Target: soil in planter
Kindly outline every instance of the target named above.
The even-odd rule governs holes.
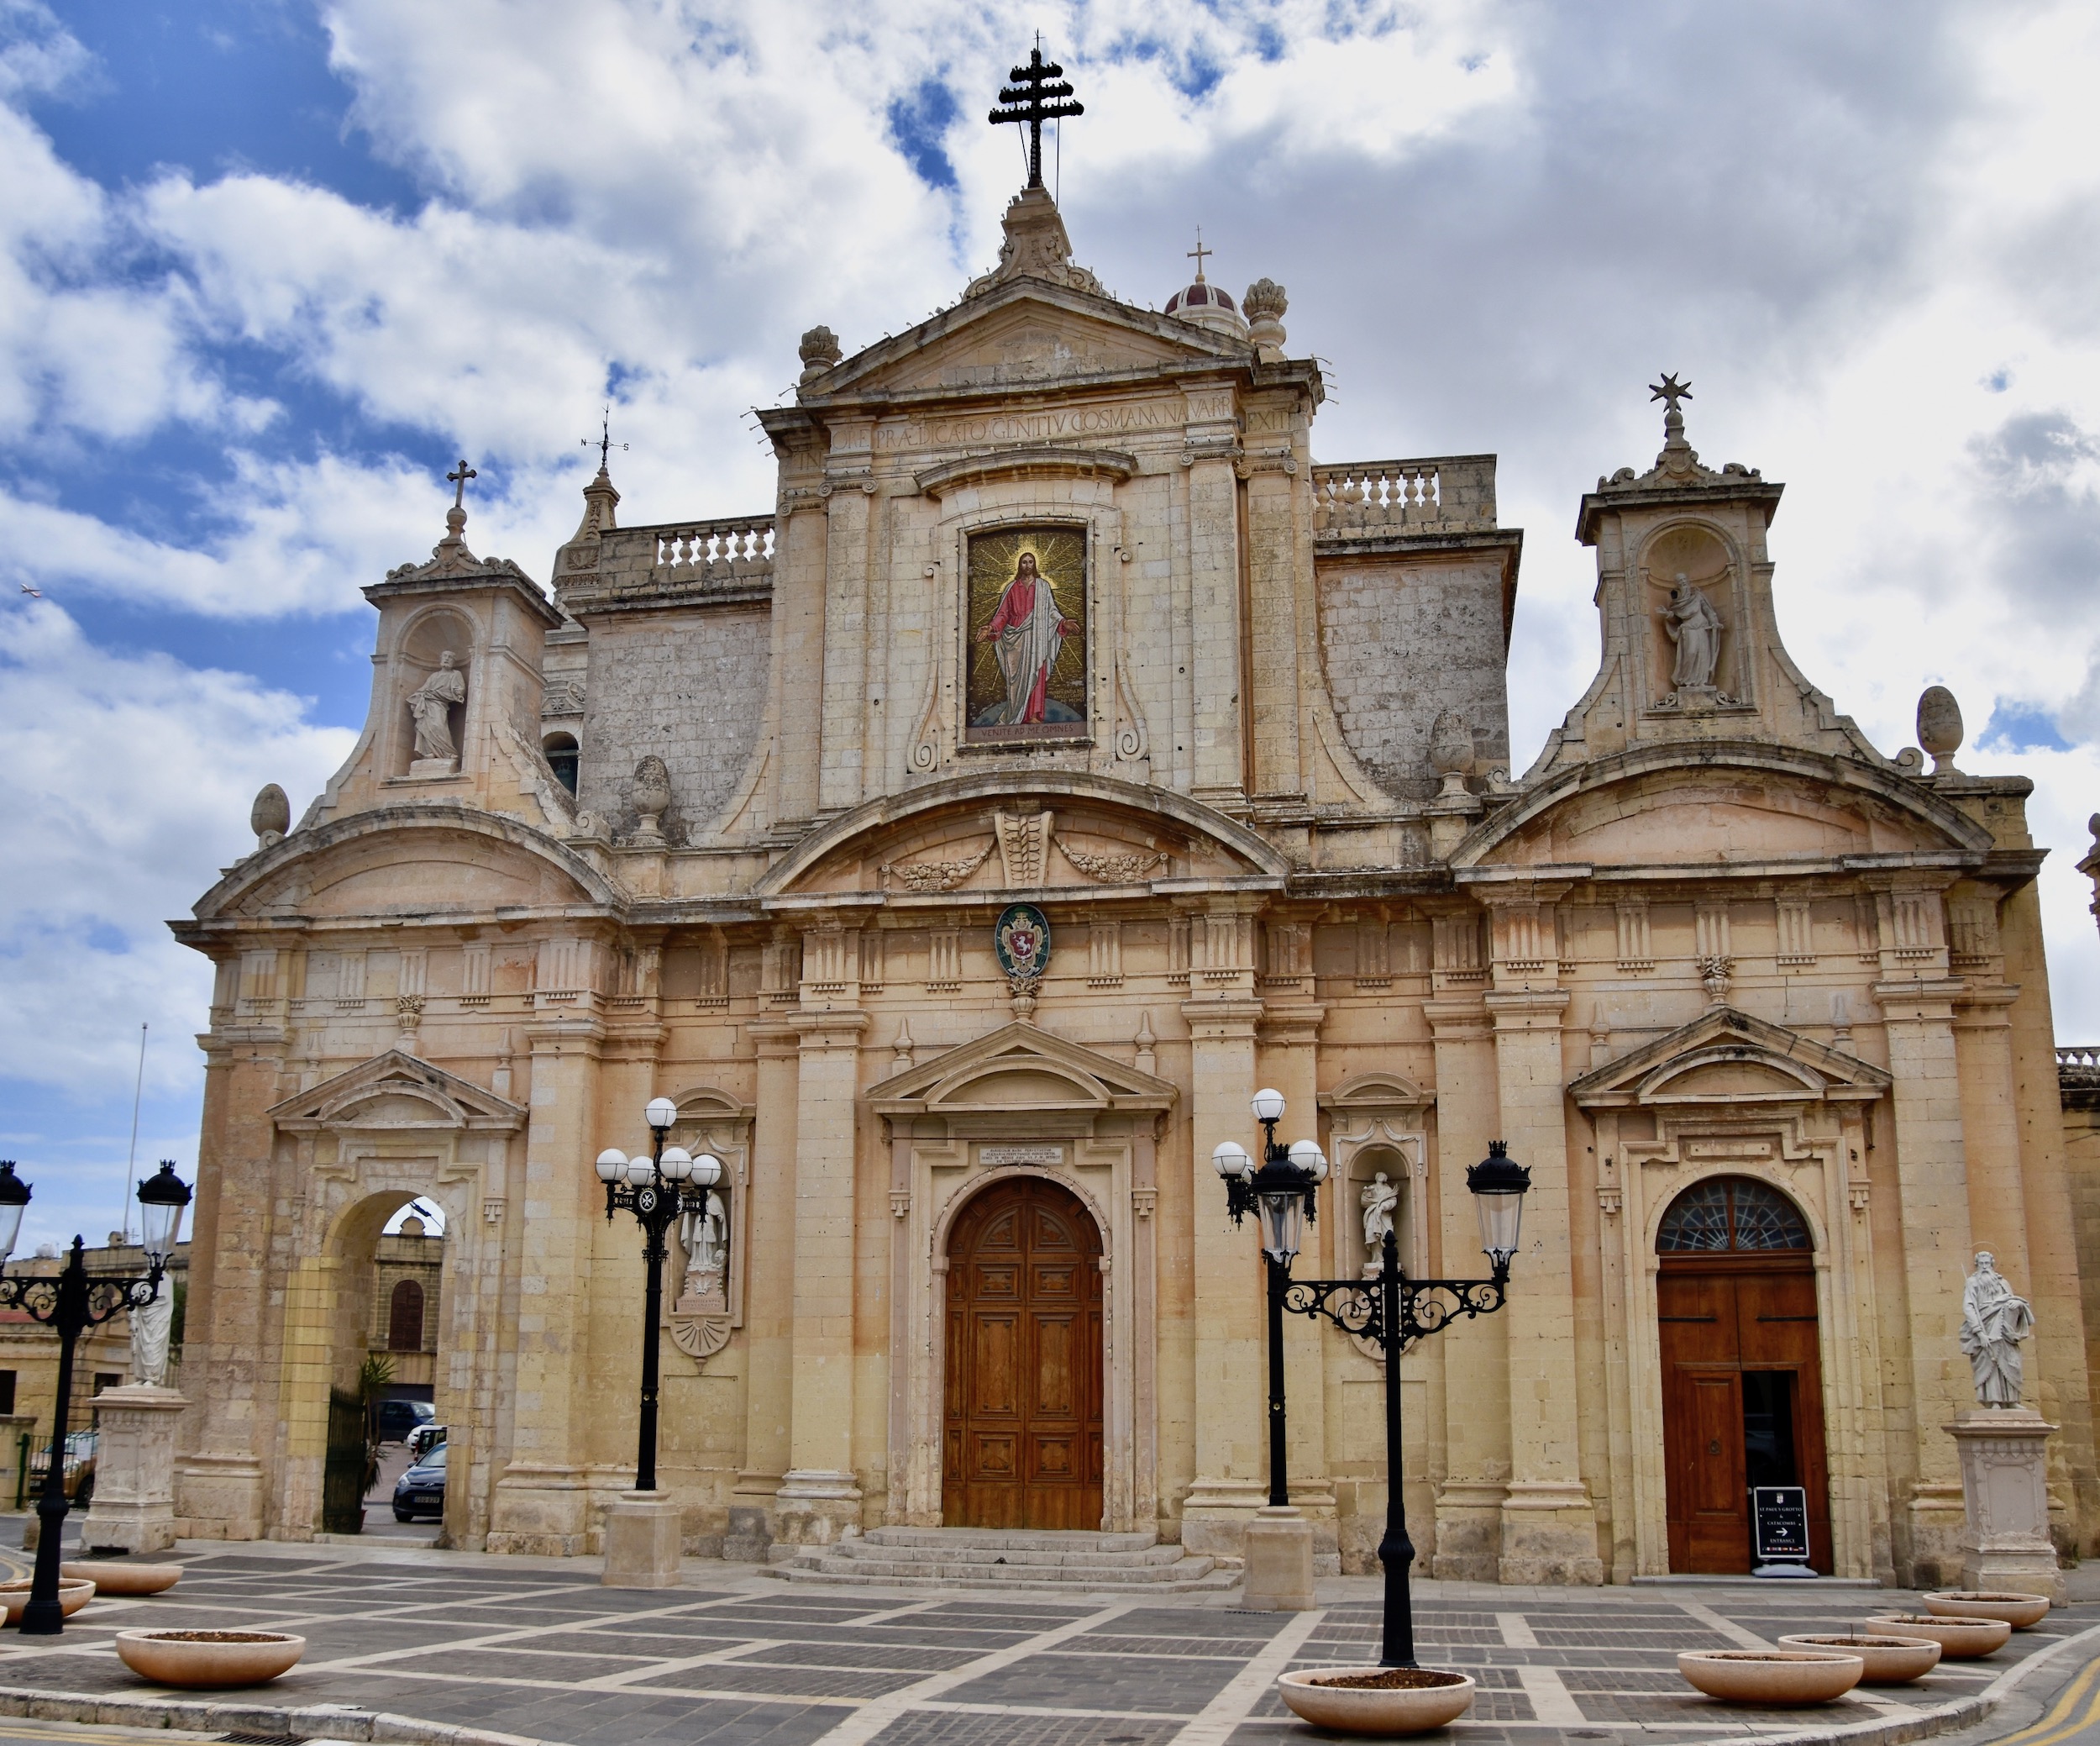
[[[1389,1690],[1407,1690],[1442,1687],[1462,1684],[1465,1676],[1424,1669],[1390,1668],[1364,1674],[1322,1679],[1314,1683],[1324,1689]]]
[[[165,1629],[150,1633],[154,1641],[218,1643],[280,1643],[287,1640],[283,1633],[233,1631],[183,1630]]]

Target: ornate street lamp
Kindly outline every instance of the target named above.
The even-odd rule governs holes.
[[[1385,1573],[1381,1665],[1415,1667],[1409,1570],[1416,1553],[1406,1531],[1402,1496],[1403,1454],[1399,1364],[1404,1350],[1457,1318],[1492,1313],[1504,1305],[1510,1265],[1519,1245],[1524,1196],[1530,1187],[1530,1171],[1507,1157],[1505,1142],[1491,1141],[1488,1158],[1468,1168],[1467,1186],[1474,1198],[1484,1252],[1491,1260],[1491,1276],[1485,1280],[1409,1280],[1399,1265],[1397,1238],[1389,1228],[1383,1235],[1379,1272],[1375,1279],[1291,1281],[1284,1306],[1294,1312],[1328,1319],[1347,1333],[1378,1344],[1383,1358],[1389,1472],[1389,1521],[1378,1551]]]
[[[1289,1505],[1282,1319],[1290,1265],[1300,1248],[1305,1221],[1316,1216],[1315,1192],[1327,1173],[1327,1160],[1315,1141],[1304,1139],[1287,1147],[1276,1139],[1275,1128],[1285,1111],[1285,1101],[1280,1092],[1264,1087],[1252,1099],[1252,1112],[1264,1128],[1263,1162],[1258,1171],[1245,1149],[1228,1140],[1214,1149],[1213,1164],[1227,1188],[1229,1212],[1236,1227],[1251,1211],[1258,1217],[1267,1286],[1269,1461],[1269,1504],[1274,1507]]]
[[[665,1148],[664,1139],[677,1120],[677,1107],[669,1098],[657,1097],[648,1102],[643,1114],[653,1137],[651,1154],[630,1159],[614,1148],[603,1151],[596,1160],[596,1174],[606,1185],[607,1222],[619,1207],[633,1212],[643,1230],[647,1266],[636,1491],[656,1490],[655,1469],[659,1391],[659,1344],[662,1309],[662,1268],[667,1254],[665,1235],[685,1209],[705,1218],[709,1190],[721,1181],[722,1162],[710,1153],[692,1156],[678,1146]]]
[[[175,1175],[173,1160],[163,1160],[156,1175],[139,1185],[144,1248],[150,1269],[145,1277],[90,1277],[85,1268],[82,1239],[76,1235],[64,1269],[55,1276],[0,1277],[0,1304],[16,1307],[57,1330],[60,1346],[53,1438],[44,1486],[37,1507],[39,1536],[30,1596],[18,1626],[24,1635],[58,1635],[63,1628],[59,1593],[63,1522],[70,1510],[65,1491],[65,1454],[68,1432],[68,1412],[76,1342],[85,1329],[153,1302],[176,1244],[183,1210],[192,1200],[192,1189]],[[0,1160],[0,1270],[12,1254],[32,1186],[17,1177],[13,1160]]]

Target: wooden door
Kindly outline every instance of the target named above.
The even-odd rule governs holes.
[[[1098,1530],[1102,1518],[1102,1323],[1099,1233],[1077,1197],[1045,1179],[1018,1178],[993,1186],[963,1209],[949,1234],[942,1520],[948,1526]]]
[[[1677,1573],[1737,1574],[1752,1568],[1750,1487],[1755,1484],[1798,1484],[1807,1494],[1812,1564],[1826,1573],[1833,1570],[1822,1419],[1814,1275],[1805,1257],[1665,1256],[1658,1279],[1670,1569]]]

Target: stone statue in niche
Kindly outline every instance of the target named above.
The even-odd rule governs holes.
[[[1720,638],[1725,628],[1720,615],[1702,590],[1693,585],[1683,572],[1677,573],[1669,600],[1662,611],[1665,626],[1677,648],[1671,682],[1678,692],[1712,690],[1719,654]]]
[[[719,1191],[709,1191],[704,1212],[689,1206],[680,1215],[680,1238],[688,1260],[680,1300],[681,1307],[697,1299],[717,1307],[723,1300],[727,1256],[724,1202]]]
[[[450,724],[450,711],[453,705],[464,703],[467,694],[465,676],[456,669],[454,651],[443,651],[438,667],[407,701],[414,724],[415,757],[417,763],[455,762],[458,754]]]
[[[1400,1191],[1384,1172],[1380,1172],[1360,1191],[1366,1272],[1378,1271],[1384,1235],[1393,1231]]]
[[[2023,1360],[2019,1344],[2031,1333],[2034,1322],[2029,1302],[2013,1294],[2008,1282],[1996,1270],[1992,1253],[1983,1250],[1976,1254],[1977,1270],[1966,1281],[1959,1344],[1971,1363],[1977,1402],[1987,1407],[2008,1408],[2019,1406],[2023,1376]]]

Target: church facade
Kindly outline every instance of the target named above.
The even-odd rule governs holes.
[[[1598,555],[1600,669],[1528,770],[1510,765],[1504,671],[1522,539],[1497,522],[1493,455],[1342,463],[1315,460],[1321,371],[1289,349],[1283,289],[1261,280],[1239,304],[1200,275],[1158,313],[1110,298],[1073,256],[1057,207],[1035,186],[1011,204],[1000,266],[924,323],[850,355],[815,329],[795,402],[761,415],[780,465],[774,504],[748,517],[623,526],[603,467],[547,587],[467,546],[461,500],[433,558],[380,581],[371,715],[352,757],[296,825],[276,818],[176,932],[216,964],[188,1328],[196,1412],[177,1505],[189,1534],[303,1538],[319,1523],[330,1401],[365,1349],[379,1231],[413,1196],[445,1213],[434,1392],[452,1449],[445,1532],[458,1545],[557,1554],[597,1550],[605,1504],[632,1483],[643,1299],[639,1233],[606,1217],[597,1154],[648,1149],[643,1102],[673,1098],[677,1143],[724,1160],[720,1217],[677,1233],[663,1324],[660,1481],[681,1504],[689,1550],[776,1559],[885,1524],[1106,1528],[1231,1559],[1267,1489],[1263,1297],[1255,1233],[1228,1224],[1213,1148],[1258,1139],[1248,1100],[1270,1086],[1331,1162],[1299,1272],[1355,1275],[1389,1223],[1414,1275],[1484,1272],[1464,1171],[1499,1139],[1533,1177],[1507,1308],[1428,1340],[1403,1361],[1407,1512],[1430,1573],[1564,1584],[1748,1565],[1746,1485],[1799,1484],[1821,1568],[1931,1585],[1958,1570],[1963,1507],[1950,1422],[1971,1396],[1955,1330],[1977,1249],[2036,1306],[2025,1396],[2051,1419],[2051,1523],[2067,1552],[2100,1529],[2082,1314],[2023,780],[1964,776],[1952,699],[1928,693],[1919,751],[1885,757],[1793,664],[1773,615],[1768,536],[1782,486],[1698,458],[1668,381],[1663,450],[1581,497],[1576,533]],[[1371,1568],[1386,1491],[1380,1367],[1341,1333],[1290,1318],[1289,1480],[1330,1568]]]

